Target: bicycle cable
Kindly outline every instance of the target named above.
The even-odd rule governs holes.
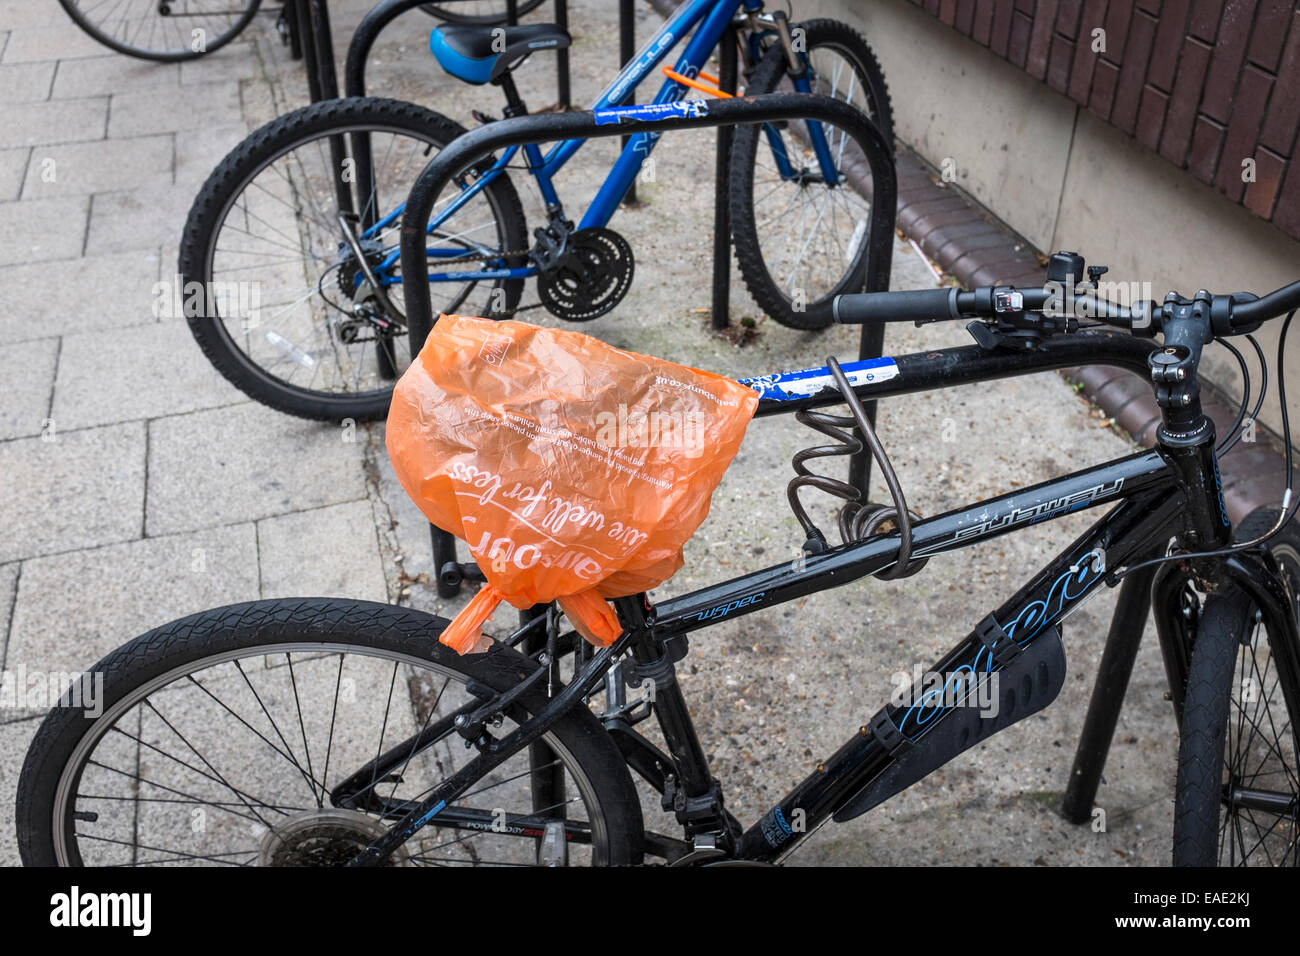
[[[1237,357],[1243,374],[1243,396],[1236,419],[1225,437],[1224,441],[1216,450],[1216,455],[1223,456],[1234,447],[1244,434],[1243,424],[1247,419],[1246,410],[1251,390],[1251,382],[1244,357],[1239,354],[1235,348],[1225,341],[1221,343],[1228,347]],[[1268,376],[1266,360],[1262,348],[1252,335],[1245,336],[1255,350],[1260,365],[1261,375],[1260,393],[1249,415],[1249,420],[1252,424],[1256,422],[1268,389]]]
[[[837,523],[843,545],[850,545],[876,534],[888,521],[895,523],[900,539],[896,562],[874,573],[879,579],[890,580],[909,576],[923,569],[929,558],[912,561],[912,521],[921,517],[908,509],[902,487],[884,448],[850,382],[835,357],[827,357],[827,366],[851,414],[847,417],[804,408],[795,414],[796,420],[833,439],[840,444],[809,447],[796,453],[792,460],[796,475],[787,485],[787,497],[792,510],[808,536],[803,548],[804,553],[819,553],[827,547],[825,536],[809,517],[798,498],[799,488],[811,486],[844,500]],[[893,500],[893,507],[863,501],[866,491],[844,481],[810,472],[804,464],[809,459],[860,454],[865,448],[870,449]],[[862,439],[844,429],[854,427]]]
[[[1270,530],[1250,541],[1213,550],[1198,552],[1181,552],[1145,560],[1133,565],[1118,569],[1107,576],[1107,584],[1112,587],[1129,574],[1142,568],[1168,562],[1220,557],[1256,548],[1276,535],[1294,516],[1300,505],[1300,499],[1293,500],[1293,455],[1287,406],[1283,360],[1286,340],[1291,322],[1297,311],[1292,309],[1285,319],[1280,332],[1277,353],[1279,399],[1281,412],[1286,473],[1286,484],[1281,502],[1279,518]]]
[[[1242,353],[1226,341],[1219,344],[1224,345],[1237,361],[1243,380],[1243,393],[1233,425],[1220,437],[1215,449],[1216,455],[1223,455],[1229,442],[1235,439],[1235,435],[1245,419],[1251,395],[1251,384],[1247,364]]]

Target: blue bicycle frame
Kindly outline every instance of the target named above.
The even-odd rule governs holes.
[[[671,79],[666,80],[651,104],[630,106],[620,105],[688,33],[699,25],[673,69],[683,76],[695,78],[740,9],[754,13],[762,8],[762,0],[687,0],[625,67],[592,107],[597,123],[618,123],[621,117],[644,119],[660,115],[678,115],[668,107],[683,99],[689,88]],[[561,207],[553,178],[586,141],[578,138],[558,143],[544,156],[538,144],[509,147],[494,164],[432,218],[427,229],[431,234],[503,172],[521,149],[548,209]],[[577,228],[606,226],[659,139],[658,131],[632,134]],[[527,278],[537,274],[537,266],[506,268],[502,262],[497,268],[429,273],[429,282],[457,282]],[[809,139],[827,183],[839,182],[828,141],[819,123],[809,122]],[[796,175],[779,134],[770,126],[764,128],[778,170],[784,179]],[[383,285],[400,284],[401,278],[390,274],[400,255],[395,248],[374,270]],[[446,247],[426,249],[427,257],[456,259],[473,252],[490,253],[493,249]],[[393,224],[404,211],[401,205],[366,230],[365,237],[376,235]],[[797,92],[811,92],[807,71],[791,80]],[[752,36],[755,56],[760,55],[757,36]]]

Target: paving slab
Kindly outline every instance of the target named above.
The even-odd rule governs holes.
[[[179,186],[184,186],[193,197],[222,159],[246,138],[251,130],[247,124],[241,121],[222,125],[215,125],[175,133],[175,162],[173,172],[174,182]]]
[[[0,562],[130,539],[139,535],[143,512],[145,465],[145,430],[143,422],[66,432],[57,418],[41,437],[19,439],[0,443],[0,473],[5,476],[8,493],[0,498],[0,526],[6,530],[0,537]]]
[[[3,393],[0,397],[0,440],[40,434],[43,424],[50,414],[50,403],[59,348],[58,339],[41,339],[11,344],[0,352],[0,382],[5,383]]]
[[[250,520],[364,498],[361,441],[344,442],[345,431],[336,426],[293,419],[251,402],[239,406],[170,417],[151,422],[147,532],[153,535]]]
[[[61,9],[56,10],[53,17],[50,10],[37,3],[33,3],[28,0],[0,0],[0,20],[8,28],[49,26],[56,18],[60,18],[72,27],[71,21]]]
[[[137,540],[97,549],[88,549],[24,562],[11,624],[6,667],[12,669],[22,663],[31,672],[84,671],[105,654],[148,629],[193,612],[258,597],[256,533],[251,523],[182,534]]]
[[[0,89],[4,90],[4,101],[8,104],[45,100],[49,98],[56,67],[54,62],[0,64]]]
[[[141,90],[156,91],[177,87],[179,83],[179,71],[177,63],[157,63],[109,52],[107,56],[61,61],[55,77],[52,95],[54,99],[98,95],[109,90],[117,94]]]
[[[265,519],[258,523],[258,540],[261,565],[261,588],[264,597],[333,596],[385,602],[390,601],[382,564],[377,553],[375,518],[370,500],[362,500]]]
[[[15,829],[13,825],[16,795],[20,771],[28,748],[39,727],[40,721],[34,717],[0,723],[0,820],[6,824],[0,827],[0,866],[7,867],[17,866],[21,864],[17,848]]]
[[[113,95],[108,132],[109,137],[128,137],[203,128],[241,122],[238,82],[226,81],[187,86],[177,90],[158,90],[151,88],[137,92]]]
[[[0,203],[0,235],[6,238],[0,246],[0,266],[43,260],[68,259],[79,255],[84,247],[90,198],[83,196],[51,199]]]
[[[3,667],[3,647],[8,635],[14,598],[16,594],[16,585],[21,566],[19,562],[13,562],[8,564],[0,565],[0,667]]]
[[[54,418],[81,427],[176,414],[246,401],[246,396],[228,383],[212,366],[193,339],[187,323],[180,318],[162,322],[119,329],[109,333],[99,331],[66,336],[63,341],[54,406]]]
[[[66,61],[90,57],[102,57],[112,52],[79,29],[59,8],[56,13],[67,22],[51,26],[31,27],[16,27],[10,31],[3,52],[3,63],[20,63],[38,61]]]
[[[239,39],[222,49],[199,59],[180,63],[179,80],[181,86],[192,86],[220,82],[265,79],[265,68],[260,51],[264,42],[248,35],[255,31],[251,26]],[[343,35],[335,29],[336,38]]]
[[[31,150],[26,148],[20,148],[0,151],[0,202],[15,201],[19,197]]]
[[[98,255],[137,249],[153,249],[178,243],[195,191],[189,184],[173,185],[165,181],[153,185],[96,195],[90,211],[90,222],[87,230],[85,249],[87,255]]]
[[[115,139],[87,143],[50,145],[33,150],[33,161],[29,166],[23,190],[24,198],[40,199],[137,188],[143,182],[169,183],[174,151],[172,135],[168,134]]]
[[[8,342],[154,322],[153,305],[160,272],[159,254],[156,248],[126,253],[14,265],[0,268],[0,283],[8,290],[9,307],[0,311],[0,338]],[[174,258],[168,264],[168,273],[174,270]]]
[[[5,106],[5,123],[0,126],[0,148],[33,146],[102,139],[106,129],[109,99],[105,96],[90,95],[58,102],[22,103]]]

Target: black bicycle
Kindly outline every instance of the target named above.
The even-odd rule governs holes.
[[[195,59],[218,50],[230,43],[250,24],[261,8],[262,0],[84,0],[58,0],[75,24],[96,41],[119,53],[156,62],[175,62]],[[442,3],[423,4],[420,8],[432,16],[451,23],[478,25],[502,24],[508,20],[505,0],[446,0]],[[289,0],[266,11],[278,15],[277,26],[282,35],[288,35],[291,4],[297,0]],[[517,12],[521,16],[537,8],[544,0],[519,0]]]
[[[355,601],[307,599],[254,602],[196,614],[148,632],[95,665],[104,685],[90,714],[69,696],[43,723],[25,761],[17,801],[18,843],[27,864],[634,864],[650,859],[674,864],[777,863],[823,823],[862,815],[972,746],[1051,704],[1066,679],[1060,622],[1103,585],[1122,588],[1105,659],[1131,661],[1151,606],[1181,732],[1172,859],[1179,864],[1297,864],[1297,711],[1300,707],[1300,537],[1289,485],[1280,512],[1255,513],[1233,531],[1220,489],[1217,457],[1239,439],[1253,389],[1249,384],[1233,431],[1220,442],[1199,403],[1198,364],[1205,344],[1248,334],[1284,312],[1277,365],[1300,294],[1300,281],[1266,296],[1197,294],[1122,307],[1100,298],[1078,255],[1057,253],[1043,289],[992,287],[842,296],[833,307],[839,322],[968,320],[975,345],[748,379],[761,396],[758,417],[792,413],[828,440],[796,455],[787,497],[807,536],[802,557],[653,605],[641,594],[614,601],[625,631],[612,646],[595,652],[548,606],[526,613],[519,629],[484,654],[458,657],[436,640],[447,621],[410,609]],[[674,674],[693,632],[862,578],[896,579],[920,572],[928,559],[1084,509],[1106,506],[1106,513],[929,669],[941,677],[878,709],[845,744],[747,829],[728,812]],[[923,520],[911,512],[862,402],[1078,365],[1106,363],[1150,376],[1163,416],[1157,447]],[[1067,816],[1087,820],[1126,683],[1127,668],[1113,668],[1094,694],[1066,800]],[[869,504],[854,485],[811,472],[810,460],[868,449],[878,461],[893,503]],[[647,831],[631,774],[650,783],[681,828],[674,834]],[[833,545],[800,502],[811,488],[845,499]],[[634,729],[653,715],[662,731],[666,753]],[[1289,473],[1291,461],[1284,382],[1279,380]]]

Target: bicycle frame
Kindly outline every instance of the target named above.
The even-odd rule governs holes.
[[[913,559],[937,556],[1089,508],[1110,506],[1105,514],[987,617],[1002,640],[1024,650],[1041,640],[1125,566],[1163,553],[1171,539],[1206,519],[1218,521],[1223,504],[1213,483],[1188,484],[1167,448],[1144,451],[913,523]],[[632,768],[663,793],[668,767],[684,801],[713,799],[714,814],[695,826],[695,833],[737,827],[725,810],[674,675],[673,662],[685,655],[687,635],[722,621],[767,609],[889,569],[896,561],[900,538],[895,531],[763,569],[650,606],[641,594],[614,602],[626,629],[616,644],[595,656],[542,712],[477,758],[492,766],[537,739],[566,708],[579,705],[625,650],[654,681],[653,711],[671,753],[664,754],[633,730],[621,713],[606,713],[605,723]],[[861,796],[908,747],[925,747],[925,737],[1004,669],[1005,649],[984,627],[973,629],[929,670],[945,678],[937,702],[932,688],[914,687],[910,705],[888,705],[736,840],[735,859],[777,862],[828,819],[848,820],[875,804]],[[1030,352],[989,352],[973,346],[844,364],[857,398],[870,401],[1091,363],[1144,371],[1151,345],[1125,333],[1105,331],[1053,338]],[[1262,548],[1221,561],[1223,579],[1244,588],[1273,632],[1300,639],[1276,561]],[[1157,575],[1151,601],[1171,686],[1177,700],[1185,681],[1189,634],[1177,607],[1192,572],[1172,563]],[[840,393],[819,387],[832,381],[828,368],[747,379],[762,395],[755,417],[766,417],[841,403]],[[482,828],[481,813],[447,806],[476,776],[467,766],[463,786],[448,781],[396,823],[382,844],[393,848],[437,816],[440,826]],[[691,852],[691,844],[651,833],[648,844],[678,859]],[[1300,660],[1281,659],[1287,700],[1300,691]],[[523,835],[537,837],[541,821],[523,814],[507,821]],[[588,842],[591,830],[584,823],[564,821],[567,839]],[[968,680],[963,696],[946,704],[944,694]],[[1202,464],[1207,477],[1217,469],[1212,450]],[[372,776],[386,769],[366,767],[360,773]]]
[[[598,124],[619,124],[635,118],[651,119],[666,113],[690,91],[686,86],[667,78],[650,104],[615,110],[691,31],[695,30],[673,69],[691,79],[697,75],[740,10],[756,14],[763,6],[761,0],[686,0],[609,85],[591,108]],[[548,209],[560,209],[561,202],[552,180],[587,140],[572,139],[556,143],[545,155],[536,143],[507,147],[499,158],[432,217],[427,232],[432,233],[502,174],[521,150]],[[606,226],[662,134],[651,130],[632,134],[576,228],[581,229]],[[455,282],[520,279],[538,274],[536,265],[429,273],[429,282]],[[823,176],[831,183],[838,182],[838,173],[821,123],[810,121],[809,134]],[[783,178],[795,175],[780,138],[769,128],[767,138]],[[400,284],[401,278],[390,273],[400,254],[393,249],[375,269],[381,284]],[[371,225],[363,234],[368,238],[392,226],[404,210],[404,203]],[[464,248],[426,248],[428,258],[458,258],[467,252]],[[795,90],[802,93],[811,92],[807,74],[792,79]],[[694,104],[685,104],[675,115],[696,115]],[[751,36],[756,56],[758,36]]]

